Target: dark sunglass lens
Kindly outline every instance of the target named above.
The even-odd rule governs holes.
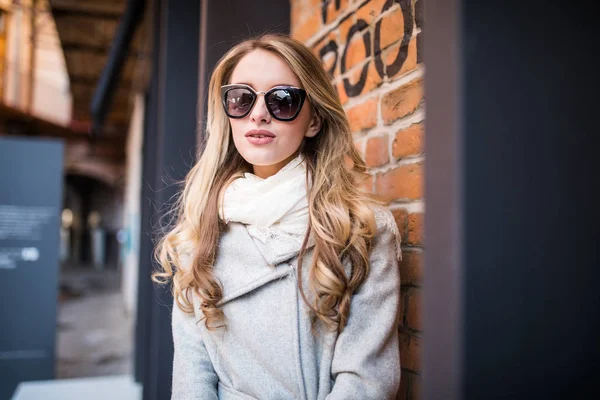
[[[269,107],[276,118],[287,119],[294,117],[301,103],[301,96],[298,90],[290,89],[278,89],[271,93],[268,98],[267,101]]]
[[[227,113],[232,116],[242,116],[248,112],[252,106],[254,99],[254,94],[250,90],[243,88],[235,88],[227,91],[225,97],[225,101],[227,109]]]

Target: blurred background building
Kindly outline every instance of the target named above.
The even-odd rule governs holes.
[[[356,145],[370,167],[365,189],[386,197],[402,235],[400,349],[402,372],[399,399],[517,398],[532,389],[549,397],[588,388],[589,371],[583,368],[599,357],[589,332],[598,323],[597,295],[588,284],[598,260],[590,224],[579,228],[576,243],[569,241],[570,251],[559,254],[561,221],[577,219],[576,209],[597,217],[597,206],[581,187],[593,169],[587,162],[589,119],[577,105],[590,63],[579,64],[578,74],[565,73],[558,62],[543,62],[557,49],[580,61],[579,43],[562,36],[546,41],[554,17],[571,37],[587,37],[586,24],[575,24],[583,10],[546,6],[534,24],[526,8],[507,6],[502,1],[474,2],[451,0],[197,0],[12,0],[1,0],[0,15],[0,137],[50,138],[64,143],[63,199],[60,214],[60,276],[57,292],[56,378],[97,378],[21,383],[17,400],[56,390],[94,392],[105,398],[170,399],[172,351],[169,289],[152,286],[152,249],[163,215],[203,141],[208,79],[217,60],[237,41],[269,30],[286,33],[308,45],[323,62],[348,114]],[[553,360],[548,354],[561,339],[565,334],[589,351],[560,351]],[[568,281],[574,291],[556,298],[572,264],[585,273]],[[425,147],[425,94],[427,94],[427,143]],[[563,321],[560,329],[550,323],[558,314]],[[547,378],[556,390],[545,392]],[[427,91],[424,84],[427,54]],[[425,191],[428,219],[425,223]],[[522,32],[513,26],[529,27]]]
[[[143,2],[130,10],[131,20],[129,38],[111,89],[110,109],[103,117],[101,128],[93,135],[91,103],[102,73],[106,69],[119,27],[125,27],[126,1],[91,1],[3,0],[0,4],[0,136],[30,139],[52,139],[64,143],[62,208],[60,214],[60,278],[56,289],[58,304],[55,377],[60,378],[85,377],[133,373],[133,342],[132,335],[135,319],[138,250],[133,248],[139,241],[139,213],[140,205],[142,116],[140,112],[150,73],[150,27]]]

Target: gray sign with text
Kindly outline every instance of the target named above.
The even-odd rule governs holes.
[[[54,379],[57,298],[59,265],[59,233],[62,202],[63,162],[63,143],[53,140],[0,137],[0,304],[0,377],[0,399],[9,399],[20,381]]]

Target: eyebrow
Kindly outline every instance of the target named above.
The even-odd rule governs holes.
[[[299,87],[301,86],[292,84],[286,83],[282,83],[280,84],[273,85],[266,90],[269,90],[275,87],[283,86],[295,87]],[[248,83],[244,82],[233,82],[229,84],[239,84],[246,85],[251,87],[255,90],[257,90],[256,87]]]

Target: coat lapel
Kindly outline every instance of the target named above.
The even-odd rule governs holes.
[[[246,226],[248,233],[256,247],[267,263],[274,266],[291,259],[298,255],[304,238],[286,234],[276,229],[272,229],[254,226]],[[309,240],[308,248],[312,247],[314,244]]]
[[[245,225],[237,222],[229,222],[227,231],[221,235],[217,256],[213,270],[223,289],[223,297],[219,304],[219,306],[258,288],[293,271],[291,267],[283,262],[292,258],[293,254],[288,257],[277,257],[275,253],[269,252],[269,248],[249,235]]]

